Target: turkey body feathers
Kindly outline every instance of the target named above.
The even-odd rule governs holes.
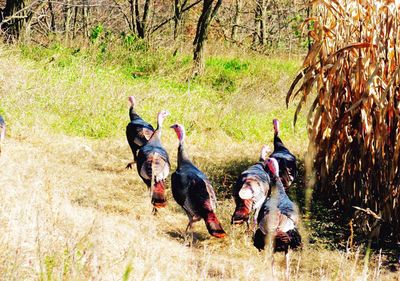
[[[173,196],[177,203],[183,207],[184,209],[190,216],[195,217],[205,218],[208,212],[215,211],[215,196],[214,192],[210,192],[209,182],[202,177],[202,173],[198,174],[199,170],[193,167],[189,167],[186,169],[179,169],[172,174],[172,190]]]
[[[278,162],[280,168],[279,175],[281,178],[285,187],[288,188],[297,176],[297,167],[296,158],[285,146],[279,136],[275,134],[274,139],[274,150],[270,157],[275,158]]]
[[[146,144],[151,137],[154,132],[154,127],[142,119],[139,115],[134,112],[132,108],[130,110],[130,118],[131,122],[127,124],[126,131],[126,135],[128,143],[132,151],[135,161],[137,156],[137,150]]]
[[[249,176],[253,176],[257,177],[261,181],[269,183],[269,178],[268,174],[265,173],[265,168],[262,162],[259,162],[249,167],[248,169],[241,173],[240,179],[241,178],[245,178]]]
[[[215,193],[211,184],[206,175],[197,168],[190,160],[184,148],[183,142],[185,135],[184,126],[177,124],[170,127],[173,128],[177,134],[179,140],[178,153],[178,163],[177,170],[172,174],[171,183],[172,194],[175,200],[185,211],[189,219],[189,223],[187,229],[192,228],[192,223],[204,219],[208,232],[213,236],[219,238],[223,238],[226,234],[215,214],[217,201]]]
[[[156,181],[166,178],[169,172],[170,163],[168,155],[164,148],[157,142],[153,143],[148,143],[139,150],[137,161],[137,166],[138,172],[141,177],[149,188],[151,184],[151,178],[156,176]]]
[[[165,190],[165,180],[168,176],[170,168],[170,164],[168,155],[165,149],[162,147],[160,139],[161,131],[160,123],[157,129],[146,144],[140,148],[137,158],[137,168],[139,175],[148,187],[149,187],[151,196],[151,202],[155,208],[165,207],[166,203]]]
[[[301,245],[301,237],[297,229],[298,215],[298,210],[296,205],[290,200],[285,191],[282,182],[278,179],[275,186],[272,191],[270,196],[264,202],[260,210],[257,220],[259,226],[254,236],[254,246],[260,250],[264,249],[265,244],[265,240],[268,234],[272,236],[273,238],[274,251],[283,251],[287,252],[289,248],[295,249]]]
[[[261,195],[267,196],[270,180],[269,175],[265,172],[265,168],[262,162],[260,162],[251,166],[246,170],[239,176],[233,189],[233,195],[236,205],[234,213],[232,216],[231,223],[240,224],[244,222],[248,222],[251,210],[253,209],[253,199],[245,199],[240,198],[239,193],[242,188],[246,182],[253,181],[257,181],[257,184],[264,189],[264,194]]]

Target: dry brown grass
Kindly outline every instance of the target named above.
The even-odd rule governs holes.
[[[269,259],[264,253],[259,254],[252,245],[250,236],[241,228],[230,228],[229,221],[234,203],[230,200],[221,201],[218,212],[229,235],[224,241],[210,238],[203,224],[199,222],[195,228],[195,241],[193,247],[184,246],[183,233],[188,218],[171,199],[167,209],[161,211],[159,216],[152,216],[148,195],[138,176],[133,171],[126,171],[122,168],[130,156],[124,140],[95,141],[49,134],[39,131],[26,130],[27,135],[6,140],[5,151],[0,159],[1,167],[0,175],[1,197],[0,228],[3,234],[0,241],[0,274],[6,280],[29,280],[46,279],[49,275],[51,280],[120,280],[127,268],[131,268],[131,280],[241,280],[245,279],[262,280],[272,280]],[[329,251],[320,246],[306,244],[302,252],[294,253],[291,267],[293,280],[378,280],[376,271],[381,270],[379,280],[396,280],[396,273],[390,273],[378,265],[378,257],[373,257],[368,263],[368,272],[363,272],[363,249],[358,256],[352,252]],[[279,264],[283,265],[283,256],[278,255]],[[283,279],[283,271],[278,274],[278,279]],[[307,230],[303,229],[304,237]]]

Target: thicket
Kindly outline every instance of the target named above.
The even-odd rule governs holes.
[[[196,67],[195,71],[203,72],[204,68],[203,50],[207,39],[219,42],[225,41],[246,49],[250,48],[262,52],[268,53],[277,48],[291,52],[301,49],[306,43],[302,37],[299,27],[309,11],[303,2],[283,0],[253,0],[249,1],[239,0],[176,0],[172,1],[150,0],[69,0],[56,1],[44,0],[1,0],[0,5],[0,29],[6,41],[11,42],[19,41],[28,42],[34,42],[46,46],[55,40],[59,40],[68,45],[74,45],[77,41],[82,44],[81,40],[88,41],[93,41],[99,38],[119,35],[123,37],[127,44],[137,40],[143,40],[144,44],[154,47],[175,46],[175,53],[186,47],[193,47],[193,57]]]

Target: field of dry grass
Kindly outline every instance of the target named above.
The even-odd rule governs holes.
[[[202,222],[196,224],[194,242],[191,248],[185,245],[183,234],[188,220],[169,192],[169,205],[156,216],[151,215],[151,206],[147,191],[136,172],[123,169],[131,156],[123,131],[112,137],[97,139],[68,135],[50,126],[52,114],[46,114],[46,104],[33,113],[29,103],[35,102],[43,89],[57,98],[63,97],[55,84],[35,83],[35,88],[27,87],[33,83],[30,79],[40,77],[39,70],[13,52],[0,49],[0,96],[3,110],[15,106],[20,117],[24,107],[29,109],[21,122],[6,112],[11,124],[0,161],[0,280],[273,280],[270,267],[270,257],[265,253],[259,253],[252,245],[251,237],[243,228],[231,227],[229,223],[233,208],[233,200],[221,196],[217,213],[228,235],[224,240],[218,240],[209,236]],[[291,280],[400,280],[398,272],[392,272],[385,265],[386,257],[377,255],[365,256],[366,250],[362,247],[347,251],[326,248],[323,243],[308,243],[308,237],[314,233],[304,222],[301,230],[305,243],[302,251],[293,253],[291,261]],[[245,147],[243,143],[234,141],[221,132],[215,132],[214,137],[222,139],[222,144],[216,147],[198,139],[201,133],[193,132],[192,138],[188,138],[189,153],[198,165],[211,175],[219,195],[223,195],[225,178],[257,159],[261,140]],[[176,158],[176,140],[173,133],[168,131],[163,134],[163,140],[170,155],[174,170]],[[288,140],[288,147],[301,156],[307,144],[299,144],[298,139]],[[284,280],[284,256],[277,253],[278,267],[277,280]],[[126,109],[126,101],[118,97],[113,103],[121,103],[120,107]],[[194,114],[200,115],[201,108],[194,110]],[[121,120],[129,119],[126,111]],[[121,84],[113,86],[121,89],[126,86]],[[28,122],[30,114],[35,117]],[[40,117],[43,112],[42,123]]]

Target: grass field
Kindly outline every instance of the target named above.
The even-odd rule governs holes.
[[[109,46],[106,52],[95,47],[78,49],[55,45],[48,48],[25,46],[14,48],[0,46],[0,112],[8,122],[8,135],[0,161],[0,230],[0,280],[272,280],[269,255],[259,252],[252,246],[251,235],[243,228],[231,227],[229,223],[234,207],[229,191],[238,173],[257,159],[262,144],[272,142],[272,119],[276,117],[282,121],[282,135],[289,148],[303,160],[307,147],[305,116],[301,115],[295,130],[291,127],[295,104],[285,109],[285,94],[300,65],[300,59],[283,56],[272,58],[252,54],[240,55],[233,51],[223,51],[224,55],[210,54],[205,76],[190,78],[191,56],[183,54],[173,57],[169,50],[150,50]],[[170,193],[168,207],[157,216],[152,216],[148,192],[136,172],[123,169],[132,157],[125,138],[125,127],[129,119],[127,98],[133,94],[139,101],[138,110],[144,119],[155,123],[156,112],[165,108],[172,112],[165,125],[181,122],[188,129],[187,142],[188,152],[196,164],[210,176],[220,200],[217,214],[228,234],[227,238],[218,240],[209,236],[202,221],[196,224],[194,245],[190,247],[185,245],[183,236],[187,219],[180,207],[174,202]],[[335,231],[335,227],[305,216],[301,229],[305,243],[302,251],[293,253],[291,263],[291,280],[400,280],[398,272],[386,264],[392,258],[377,254],[368,255],[364,245],[346,250],[325,237],[323,231]],[[165,128],[163,142],[171,157],[172,171],[176,166],[177,140],[172,130]],[[282,280],[284,275],[284,255],[277,254],[279,268],[276,280]],[[304,185],[298,184],[291,193],[301,193]]]

